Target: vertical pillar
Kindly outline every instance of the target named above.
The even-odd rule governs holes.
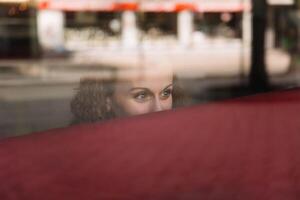
[[[252,0],[253,10],[252,9],[253,14],[252,21],[252,43],[251,62],[250,77],[249,77],[251,89],[256,92],[263,92],[269,90],[269,84],[268,75],[266,69],[266,62],[265,55],[266,57],[265,44],[266,40],[265,39],[265,34],[267,22],[267,0]]]
[[[183,10],[178,13],[177,24],[177,29],[178,39],[180,46],[187,47],[191,45],[192,44],[193,24],[193,15],[192,11],[187,10]]]
[[[122,41],[123,47],[128,48],[132,48],[137,47],[139,41],[138,36],[138,31],[137,27],[136,16],[134,11],[124,11],[122,14]]]
[[[251,45],[252,37],[251,39],[252,27],[251,23],[252,21],[252,17],[251,10],[250,8],[246,8],[243,13],[243,19],[242,23],[243,29],[243,36],[242,34],[243,40],[243,46],[244,44],[247,48],[248,47]],[[249,0],[245,0],[244,3],[246,7],[251,5],[251,2]]]
[[[243,12],[242,19],[242,48],[241,73],[242,75],[246,75],[250,66],[251,54],[252,30],[252,20],[251,5],[251,1],[249,0],[244,0],[243,2],[245,7]]]
[[[30,20],[30,35],[31,43],[30,41],[31,51],[31,56],[37,58],[35,57],[39,57],[41,52],[40,53],[39,43],[38,45],[37,22],[37,10],[32,8],[29,10]]]
[[[63,11],[51,10],[39,10],[37,15],[37,19],[38,39],[40,44],[43,49],[47,51],[62,51],[64,47],[64,15]]]

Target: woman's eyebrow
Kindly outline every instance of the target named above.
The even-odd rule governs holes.
[[[172,86],[174,85],[172,84],[174,83],[170,84],[163,89],[162,91],[166,90],[167,89]]]
[[[128,91],[131,92],[135,90],[147,90],[145,91],[149,92],[151,91],[147,88],[139,87],[135,87],[137,88],[132,88]]]

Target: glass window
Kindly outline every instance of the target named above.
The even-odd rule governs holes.
[[[78,0],[75,4],[52,0],[50,5],[42,2],[8,3],[0,2],[0,138],[15,136],[61,127],[66,127],[79,123],[104,121],[120,117],[128,117],[228,99],[258,93],[261,86],[263,91],[270,91],[298,86],[300,69],[299,44],[299,5],[267,5],[262,16],[263,22],[255,23],[256,10],[251,10],[246,1],[203,1],[201,5],[196,2],[186,5],[182,2],[169,0],[169,1],[108,1],[95,2]]]

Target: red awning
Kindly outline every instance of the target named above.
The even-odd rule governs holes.
[[[123,1],[124,2],[89,0],[75,0],[71,1],[55,0],[44,0],[40,1],[38,5],[39,9],[47,9],[69,11],[122,11],[127,10],[147,12],[176,12],[184,10],[189,10],[197,12],[240,12],[251,9],[251,5],[249,3],[239,2],[202,2],[199,3],[195,2],[189,2],[191,3],[176,1],[168,1],[164,2],[146,1],[142,2],[128,1],[129,2]]]

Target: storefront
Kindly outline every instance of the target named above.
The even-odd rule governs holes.
[[[221,22],[225,20],[225,25],[229,25],[234,32],[234,37],[250,39],[246,35],[242,35],[242,29],[249,30],[250,24],[250,1],[243,2],[234,0],[229,1],[196,1],[190,2],[170,1],[156,1],[152,0],[140,1],[97,1],[93,0],[85,1],[80,0],[74,1],[66,1],[52,0],[50,1],[41,1],[39,4],[39,14],[38,20],[40,27],[40,32],[39,36],[42,44],[48,48],[45,40],[47,40],[47,31],[50,29],[56,29],[61,36],[57,36],[57,41],[65,45],[74,47],[76,42],[81,41],[88,45],[105,45],[109,46],[120,45],[124,47],[135,47],[141,42],[160,40],[172,40],[182,46],[188,46],[194,44],[194,32],[199,30],[199,26],[203,27],[203,22],[215,18]],[[48,46],[56,47],[59,48],[58,42],[50,41]],[[53,28],[48,28],[52,26],[48,18],[55,18],[56,23],[53,22]],[[209,30],[204,34],[214,35],[214,31]],[[44,13],[49,13],[45,16],[44,17]],[[48,17],[49,14],[54,16]],[[64,37],[65,41],[61,42]]]
[[[39,48],[37,40],[36,27],[36,10],[34,5],[32,1],[26,0],[1,0],[0,3],[0,58],[30,58],[39,56]]]

